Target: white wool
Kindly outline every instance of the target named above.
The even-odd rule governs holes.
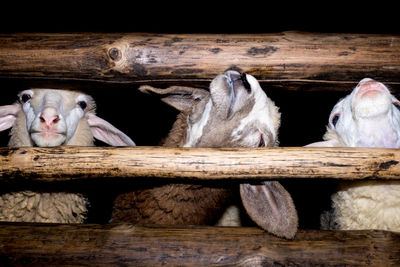
[[[329,141],[334,141],[336,147],[345,147],[347,146],[342,139],[339,134],[335,131],[329,128],[327,128],[327,130],[323,137],[324,140]]]
[[[400,181],[358,181],[342,185],[339,191],[332,196],[332,210],[327,221],[322,221],[324,229],[334,228],[332,229],[352,230],[373,229],[396,231],[400,233]]]
[[[234,226],[238,227],[241,226],[240,217],[241,212],[239,207],[235,205],[231,205],[226,209],[221,217],[216,224],[216,226],[230,226],[230,227]]]

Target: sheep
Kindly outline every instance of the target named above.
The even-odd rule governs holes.
[[[400,102],[393,96],[385,85],[370,78],[365,78],[359,82],[352,92],[336,104],[330,114],[327,130],[323,141],[310,144],[307,146],[322,147],[369,147],[400,148]],[[339,183],[339,188],[331,197],[332,209],[321,214],[321,228],[326,229],[359,230],[364,229],[374,229],[400,231],[400,181],[367,180],[369,181],[348,181]]]
[[[269,147],[278,145],[277,135],[280,122],[280,114],[277,107],[266,95],[255,78],[251,75],[243,74],[233,70],[229,70],[217,76],[210,84],[209,91],[197,88],[174,86],[164,89],[158,89],[148,86],[141,86],[140,91],[147,93],[161,96],[163,101],[176,109],[180,112],[165,141],[164,146],[173,147]],[[160,186],[151,186],[120,194],[115,200],[113,209],[112,222],[121,222],[174,225],[179,224],[212,225],[216,223],[226,207],[232,204],[233,190],[219,185],[187,184],[169,184]],[[254,185],[246,184],[240,185],[240,191],[245,208],[252,219],[263,228],[276,235],[289,238],[293,237],[297,230],[298,219],[296,209],[288,192],[276,181],[265,181]]]
[[[106,121],[95,115],[95,103],[92,97],[86,94],[75,91],[48,89],[29,89],[19,93],[17,102],[11,105],[0,106],[0,132],[11,128],[9,146],[26,146],[51,147],[63,145],[90,146],[94,145],[93,137],[113,146],[134,146],[135,144],[130,138]],[[82,223],[86,217],[88,201],[82,194],[67,192],[49,192],[25,190],[5,193],[0,196],[0,221],[26,222],[67,223]]]

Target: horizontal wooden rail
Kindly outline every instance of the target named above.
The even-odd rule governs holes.
[[[358,179],[372,178],[395,179],[400,179],[400,150],[396,149],[361,148],[313,148],[291,147],[267,148],[182,148],[148,147],[75,147],[64,146],[52,148],[29,147],[13,148],[0,148],[0,178],[4,181],[16,178],[43,181],[60,181],[85,178],[101,178],[124,177],[128,178],[143,177],[180,178],[201,179],[205,180],[216,179],[267,179],[290,178],[325,178]]]
[[[154,82],[185,83],[207,85],[212,78],[229,68],[241,68],[244,72],[254,75],[262,82],[280,84],[283,88],[296,90],[307,87],[311,82],[309,89],[316,90],[328,87],[334,90],[350,90],[361,78],[370,77],[385,82],[395,90],[400,90],[400,35],[314,33],[294,32],[268,34],[184,34],[106,33],[84,33],[62,34],[36,33],[0,34],[0,78],[20,80],[25,79],[53,81],[49,86],[60,87],[62,81],[79,81],[78,85],[83,81],[120,84],[149,83]]]
[[[359,266],[388,266],[400,264],[400,234],[382,231],[299,231],[293,240],[287,240],[275,237],[257,228],[189,227],[157,227],[125,225],[41,225],[0,223],[0,260],[4,265],[55,266],[157,266],[161,265],[174,266],[213,266],[217,265],[230,266],[321,266],[340,266],[344,265]]]

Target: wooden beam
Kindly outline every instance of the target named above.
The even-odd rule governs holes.
[[[202,85],[206,86],[217,75],[232,67],[239,68],[245,72],[253,75],[262,82],[280,86],[285,89],[298,90],[322,90],[326,88],[349,91],[361,78],[370,77],[386,83],[395,91],[400,90],[400,35],[311,33],[297,32],[284,32],[268,34],[186,34],[106,33],[80,33],[66,34],[34,33],[0,34],[0,78],[20,81],[25,79],[34,81],[47,80],[47,86],[59,87],[67,81],[80,83],[85,82],[97,82],[106,84],[131,84],[158,83]]]
[[[53,148],[33,147],[9,148],[0,148],[0,179],[9,181],[15,178],[42,181],[59,181],[86,178],[102,178],[123,177],[127,178],[144,177],[175,178],[185,178],[201,180],[220,179],[271,179],[294,178],[320,178],[365,179],[369,178],[400,179],[400,150],[396,149],[361,148],[311,148],[291,147],[269,148],[178,148],[156,147],[70,147],[66,146]]]
[[[380,231],[299,231],[293,240],[287,240],[275,237],[257,228],[211,227],[199,226],[175,227],[120,225],[70,225],[22,224],[0,223],[0,260],[5,265],[96,266],[115,266],[119,265],[150,266],[166,265],[171,266],[213,266],[217,265],[232,266],[267,266],[278,265],[313,266],[317,265],[332,266],[344,265],[359,266],[388,266],[400,264],[400,235],[395,233]]]

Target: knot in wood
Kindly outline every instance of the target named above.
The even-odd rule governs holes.
[[[122,55],[121,51],[120,50],[120,49],[113,47],[115,48],[111,48],[108,52],[109,57],[113,60],[115,61],[119,61],[121,59]]]

